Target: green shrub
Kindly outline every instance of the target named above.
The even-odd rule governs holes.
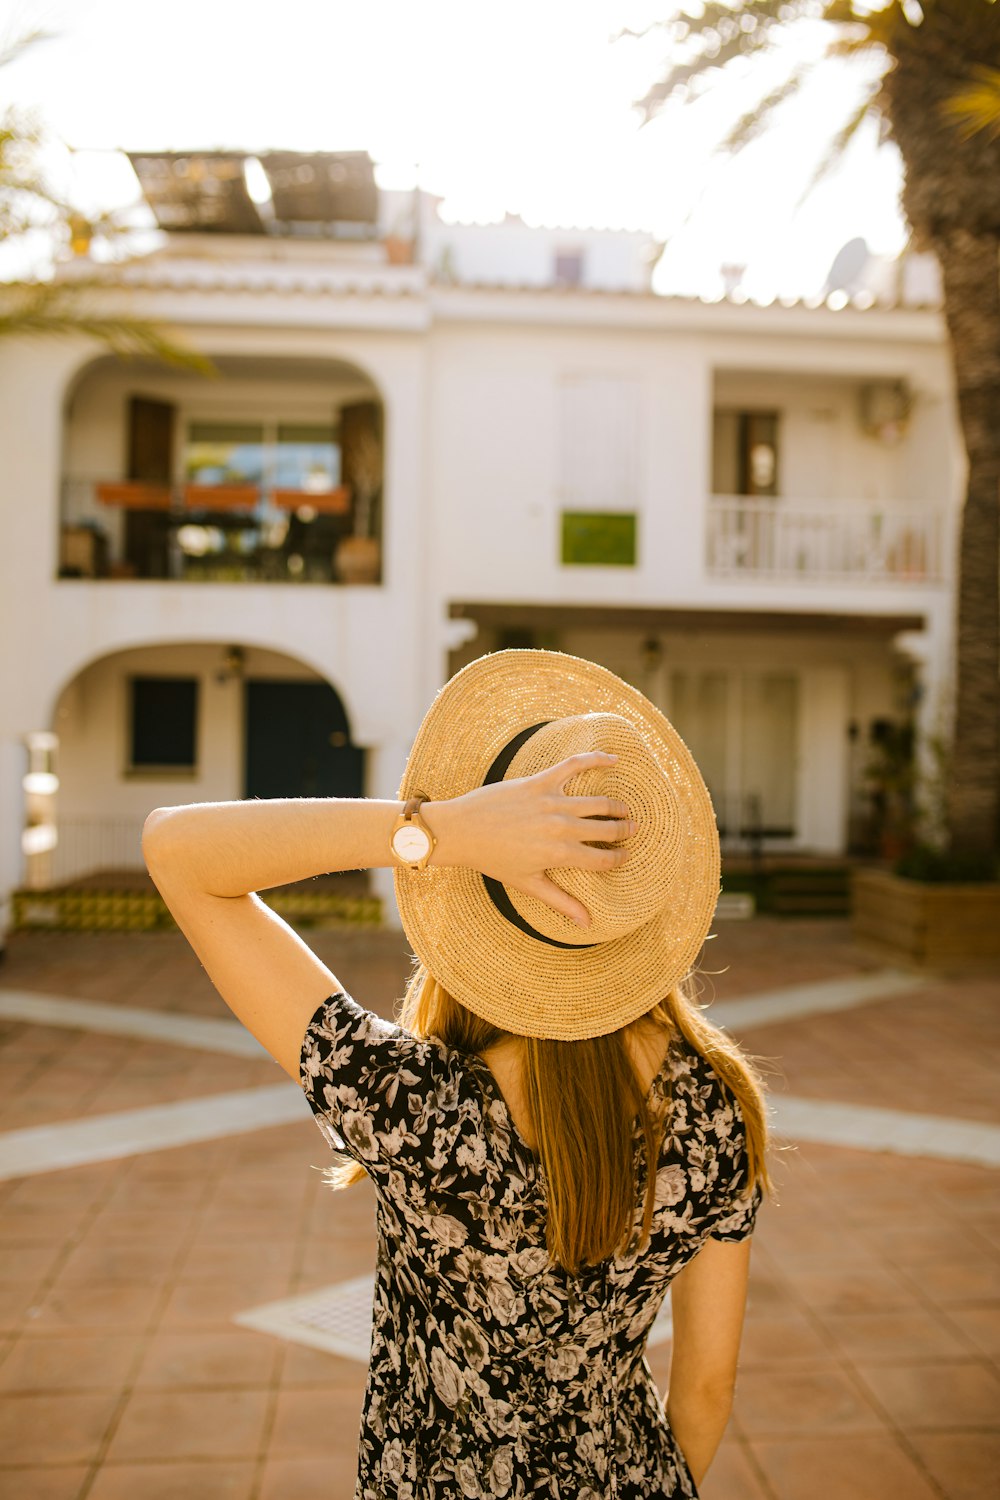
[[[990,855],[958,855],[926,845],[918,845],[897,861],[893,868],[897,875],[930,883],[969,883],[990,882],[998,879],[998,871],[995,859]]]

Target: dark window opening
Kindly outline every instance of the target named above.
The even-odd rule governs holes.
[[[195,678],[132,678],[131,683],[130,726],[130,765],[133,769],[150,768],[194,769],[196,763],[196,744],[198,684]]]
[[[780,491],[779,413],[772,411],[744,411],[716,409],[713,415],[713,462],[712,489],[714,494],[776,497]]]
[[[554,258],[554,281],[557,286],[570,287],[580,287],[583,281],[584,253],[582,249],[557,249]]]

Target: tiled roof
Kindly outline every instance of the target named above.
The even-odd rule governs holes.
[[[425,290],[427,282],[423,272],[413,267],[318,266],[314,265],[292,266],[287,263],[199,262],[150,257],[148,261],[140,260],[102,270],[102,279],[127,288],[295,295],[412,296]]]
[[[694,307],[715,305],[835,311],[940,311],[939,302],[880,298],[865,290],[851,296],[842,291],[808,297],[753,299],[739,289],[714,297],[658,293],[650,289],[574,287],[501,281],[460,281],[430,276],[422,267],[410,265],[323,263],[313,260],[296,264],[293,259],[265,260],[178,257],[156,254],[115,265],[74,262],[60,273],[69,279],[98,277],[112,285],[136,290],[163,290],[262,295],[412,298],[431,292],[513,297],[541,297],[565,302],[580,298],[589,301],[618,299],[662,305],[672,303]]]

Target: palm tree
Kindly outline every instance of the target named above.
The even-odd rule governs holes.
[[[903,206],[917,245],[934,252],[941,267],[945,315],[952,355],[961,425],[968,461],[968,480],[959,545],[955,720],[947,801],[949,852],[955,867],[994,877],[1000,852],[1000,381],[1000,4],[995,0],[890,0],[878,9],[878,0],[735,0],[726,4],[706,0],[696,15],[657,22],[652,29],[666,31],[676,55],[639,103],[648,120],[673,97],[696,95],[708,82],[766,52],[795,26],[820,20],[829,30],[828,57],[874,60],[862,99],[831,140],[812,182],[829,170],[869,117],[897,144],[904,164]],[[736,152],[764,131],[784,102],[808,85],[809,68],[791,65],[782,81],[737,121],[722,146]]]
[[[108,276],[74,277],[0,280],[0,337],[18,335],[83,335],[99,341],[121,357],[145,356],[204,373],[211,373],[211,362],[168,336],[162,328],[149,321],[106,312],[100,295],[108,291]],[[94,241],[121,240],[128,232],[128,224],[115,214],[89,219],[50,186],[38,161],[43,140],[38,124],[24,112],[9,107],[0,117],[0,246],[6,251],[29,246],[47,234],[50,244],[83,255]],[[46,39],[45,33],[33,32],[20,36],[0,50],[0,69]]]

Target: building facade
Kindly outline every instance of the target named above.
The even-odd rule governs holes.
[[[963,474],[942,319],[934,307],[705,304],[555,277],[551,286],[465,284],[384,243],[185,232],[114,273],[105,304],[162,322],[215,363],[214,377],[108,356],[82,339],[0,345],[0,504],[8,539],[0,557],[5,689],[0,700],[0,890],[7,914],[15,887],[56,885],[97,869],[140,866],[139,833],[146,811],[164,803],[261,795],[392,795],[426,703],[450,672],[486,649],[533,644],[593,657],[637,684],[671,716],[705,770],[726,847],[828,855],[878,850],[870,764],[913,718],[927,737],[948,721],[955,550]]]

